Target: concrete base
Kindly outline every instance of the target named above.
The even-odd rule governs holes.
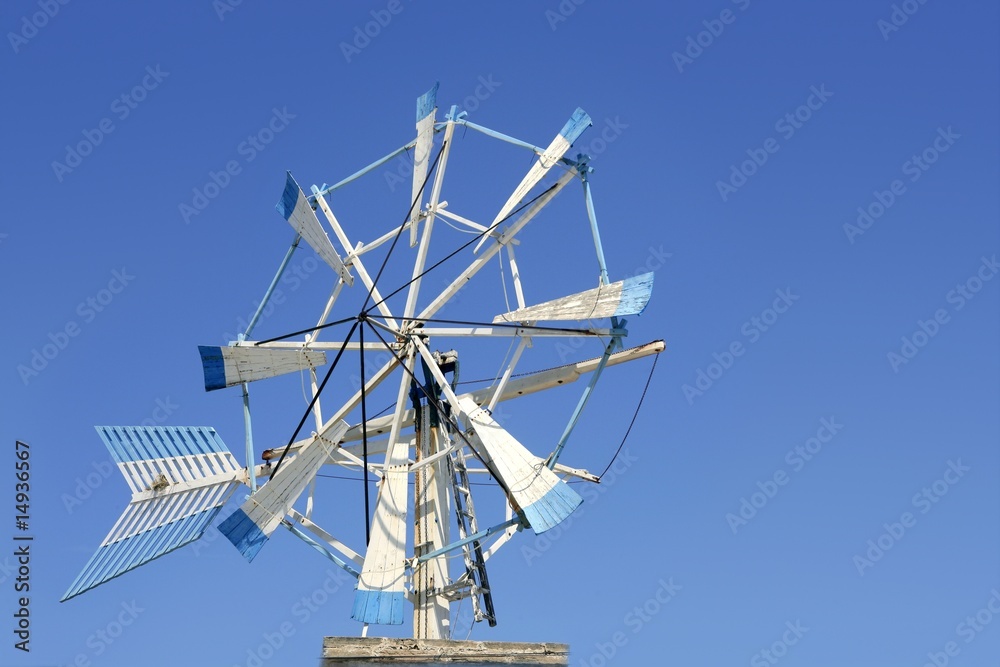
[[[524,643],[485,641],[463,641],[345,637],[325,637],[321,665],[325,667],[358,667],[380,664],[423,665],[455,664],[470,665],[502,665],[521,666],[548,665],[567,666],[569,662],[569,646],[565,644],[547,643]]]

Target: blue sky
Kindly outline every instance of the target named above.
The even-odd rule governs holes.
[[[323,635],[356,635],[350,583],[330,574],[327,561],[288,534],[278,534],[251,566],[218,533],[67,603],[57,602],[129,500],[93,424],[213,425],[241,461],[244,431],[238,391],[204,393],[196,345],[221,345],[246,324],[293,235],[274,209],[289,169],[305,187],[337,180],[413,138],[413,100],[439,80],[440,116],[455,103],[475,122],[545,146],[578,105],[595,120],[576,146],[594,156],[593,188],[611,277],[616,280],[655,267],[656,285],[648,311],[629,322],[629,344],[664,338],[666,346],[623,454],[568,526],[546,540],[523,534],[490,562],[500,626],[473,628],[473,639],[570,642],[574,664],[924,665],[993,666],[1000,651],[1000,416],[997,6],[993,3],[732,1],[623,4],[586,0],[433,6],[409,1],[358,3],[94,3],[16,0],[2,9],[5,141],[0,256],[6,310],[2,437],[12,467],[16,439],[31,446],[31,653],[14,649],[12,616],[18,606],[11,556],[0,557],[0,665],[253,664],[306,664],[318,656]],[[529,303],[596,286],[597,271],[581,196],[563,194],[518,247]],[[458,133],[449,174],[453,209],[490,219],[531,163],[526,153],[468,132]],[[563,460],[599,473],[619,446],[649,373],[649,360],[608,370]],[[372,239],[403,220],[410,188],[405,160],[392,162],[331,203],[353,239]],[[258,332],[273,336],[314,324],[334,278],[308,250],[300,252]],[[543,454],[558,437],[580,387],[506,405],[503,424],[535,451]],[[286,441],[304,407],[300,378],[294,375],[253,386],[257,450]],[[317,498],[333,532],[362,545],[361,483],[323,478]],[[483,318],[504,305],[495,272],[443,313]],[[577,350],[539,344],[522,362],[526,371],[600,353],[595,342]],[[505,344],[468,352],[466,378],[492,377],[506,350]],[[16,479],[9,467],[0,484],[13,516]],[[334,400],[351,385],[347,376],[333,380]]]

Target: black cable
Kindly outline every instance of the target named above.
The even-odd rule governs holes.
[[[367,423],[366,393],[365,388],[367,382],[365,373],[364,334],[364,321],[358,330],[359,335],[360,349],[361,398],[362,428],[363,462],[363,472],[366,482],[368,479],[368,456]],[[369,487],[367,482],[364,486],[364,519],[366,539],[366,547],[370,542],[370,520]]]
[[[273,479],[304,424],[328,381],[342,356],[350,340],[361,321],[356,319],[355,323],[342,344],[335,358],[325,376],[322,382],[315,393],[298,425],[285,448],[283,450],[275,466],[268,479]]]
[[[603,478],[606,473],[610,470],[619,455],[627,440],[640,411],[655,370],[659,355],[654,355],[654,360],[651,369],[641,396],[634,414],[626,432],[614,456],[608,465],[598,478],[599,480]]]
[[[421,199],[426,185],[434,171],[437,163],[447,145],[446,140],[442,145],[429,169],[425,178],[393,240],[391,245],[375,277],[369,290],[361,310],[363,312],[367,309],[368,303],[386,266],[391,255],[405,226],[407,221],[411,218],[414,208]],[[372,307],[385,303],[385,297]]]
[[[317,326],[261,341],[254,342],[255,346],[263,344],[282,340],[288,338],[339,325],[351,321],[356,320],[356,317],[350,317]]]

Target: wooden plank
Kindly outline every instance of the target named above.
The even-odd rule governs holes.
[[[333,443],[339,442],[349,425],[341,419],[329,429],[315,437],[290,460],[284,463],[273,478],[262,486],[245,501],[241,507],[220,524],[219,529],[248,560],[252,561],[313,478],[318,470],[327,460]]]
[[[286,186],[281,199],[275,207],[278,211],[321,258],[336,271],[348,285],[353,285],[353,277],[334,248],[329,238],[323,230],[308,200],[290,172],[287,172]]]
[[[405,556],[408,501],[408,454],[411,442],[401,437],[400,431],[410,383],[410,376],[405,372],[401,379],[384,468],[384,475],[379,488],[368,547],[361,575],[358,582],[351,618],[366,624],[398,625],[404,622],[403,603],[405,596]],[[405,361],[406,368],[412,371],[414,359],[412,350]]]
[[[308,369],[314,369],[327,363],[326,354],[320,351],[243,346],[199,346],[203,367],[206,391],[210,391]]]
[[[543,464],[539,466],[538,459],[491,417],[488,411],[482,408],[469,396],[457,398],[463,414],[475,433],[470,442],[484,462],[494,471],[513,502],[521,509],[535,533],[540,534],[556,526],[569,516],[584,501],[578,494]]]
[[[648,302],[651,294],[653,282],[653,273],[645,274],[575,294],[498,315],[493,319],[493,323],[517,322],[560,321],[574,321],[596,319],[641,314]]]

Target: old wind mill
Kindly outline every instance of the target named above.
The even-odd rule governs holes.
[[[437,119],[437,85],[417,100],[416,139],[332,186],[313,187],[307,195],[289,173],[277,209],[294,230],[294,239],[245,333],[227,346],[200,346],[206,390],[239,387],[245,420],[245,465],[241,467],[214,429],[206,427],[96,427],[132,492],[132,501],[62,599],[67,600],[198,539],[241,484],[249,488],[247,499],[218,526],[246,559],[252,561],[279,527],[304,541],[357,580],[351,612],[366,637],[369,625],[400,625],[411,606],[414,639],[452,639],[451,607],[468,597],[476,621],[497,622],[486,564],[522,530],[543,533],[563,522],[583,501],[570,482],[598,483],[598,475],[563,464],[562,454],[605,368],[657,354],[665,348],[661,340],[626,349],[626,318],[642,313],[652,292],[652,273],[610,281],[591,193],[589,155],[566,156],[592,120],[578,108],[547,147],[540,147],[473,123],[453,106],[443,120]],[[529,306],[531,281],[523,280],[515,252],[521,231],[570,185],[582,187],[582,207],[572,220],[549,219],[546,224],[564,226],[566,234],[593,236],[595,287]],[[447,206],[445,176],[458,129],[479,133],[534,154],[530,168],[492,219],[474,220]],[[331,195],[410,150],[413,162],[410,206],[401,223],[369,242],[356,244],[330,206]],[[330,267],[335,284],[314,326],[259,341],[252,334],[301,240]],[[264,463],[256,464],[248,384],[288,373],[304,374],[312,397],[286,445],[263,451]],[[373,509],[364,483],[365,547],[353,548],[313,521],[317,474],[325,466],[339,466],[379,481]],[[499,403],[585,379],[584,388],[557,441],[538,456],[528,449],[543,443],[517,440],[493,416]],[[442,320],[438,314],[486,265],[500,264],[505,290],[509,275],[516,307],[503,301],[491,319],[457,315]],[[495,339],[510,345],[500,371],[488,386],[462,392],[458,379],[463,344]],[[535,340],[601,340],[603,355],[542,370],[514,374]],[[503,493],[502,521],[483,526],[471,493],[475,477],[495,483]],[[331,379],[342,389],[346,374],[360,368],[360,387],[332,411],[320,401]],[[381,388],[395,398],[386,415],[372,416],[369,398]],[[413,264],[401,286],[383,284],[402,260]],[[362,305],[333,318],[345,292]],[[552,263],[534,272],[540,286],[557,267]],[[366,357],[377,351],[388,361],[366,368]],[[431,256],[433,240],[448,242],[446,253]],[[365,264],[380,247],[381,263]],[[311,418],[310,435],[299,438]],[[335,331],[335,340],[320,340]]]

